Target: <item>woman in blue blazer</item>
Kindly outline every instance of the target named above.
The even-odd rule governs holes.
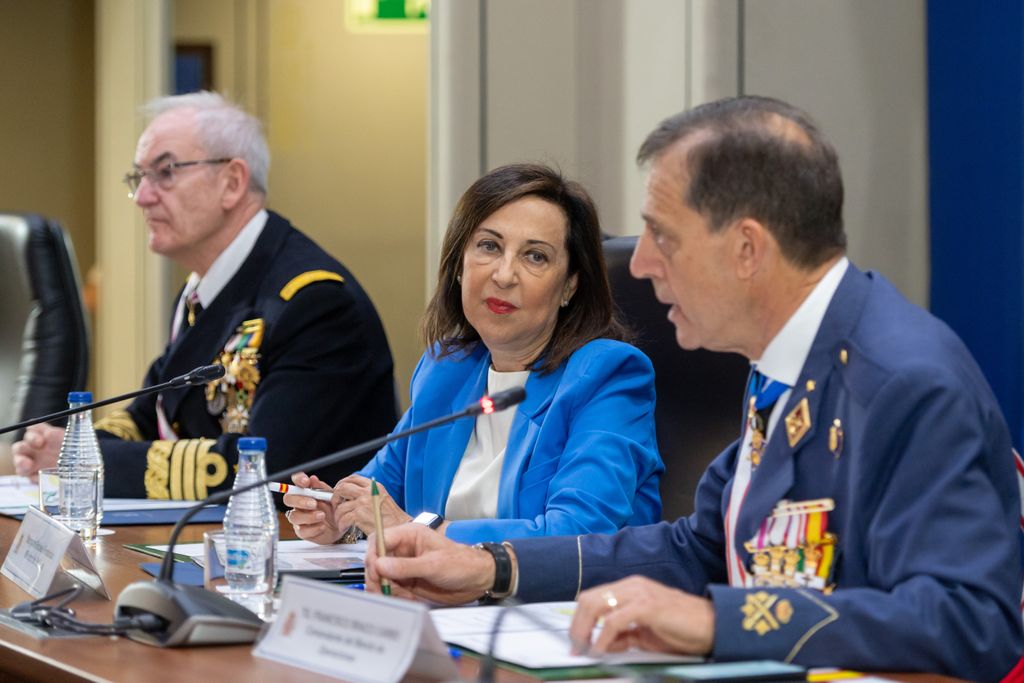
[[[474,183],[459,201],[445,236],[438,285],[425,315],[423,331],[428,350],[418,364],[411,383],[411,406],[395,429],[399,431],[455,411],[489,393],[524,385],[527,399],[513,409],[450,424],[388,444],[361,472],[337,483],[330,504],[295,495],[285,496],[289,519],[300,537],[324,543],[338,542],[346,529],[374,530],[370,478],[378,481],[385,527],[414,520],[430,525],[455,540],[468,543],[532,536],[612,532],[624,526],[657,522],[662,514],[657,484],[664,468],[655,444],[653,367],[647,357],[623,341],[627,333],[616,319],[605,269],[596,209],[584,189],[543,165],[519,164],[497,168]],[[296,474],[296,485],[328,489],[326,482]]]

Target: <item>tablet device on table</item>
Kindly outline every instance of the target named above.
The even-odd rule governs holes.
[[[806,669],[802,666],[770,660],[761,661],[723,662],[691,665],[675,667],[661,676],[663,683],[672,683],[676,681],[691,681],[723,683],[730,683],[742,681],[806,681]]]

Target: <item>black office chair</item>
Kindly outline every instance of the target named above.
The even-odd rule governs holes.
[[[604,253],[614,299],[623,317],[636,333],[635,345],[649,356],[654,366],[656,377],[657,404],[655,414],[658,446],[666,468],[661,484],[664,519],[671,520],[692,513],[697,483],[709,463],[722,449],[738,437],[742,418],[742,401],[749,365],[745,358],[735,354],[715,353],[703,350],[685,351],[677,345],[674,326],[667,319],[667,307],[656,300],[650,280],[636,280],[629,273],[629,262],[637,237],[619,237],[604,241]]]
[[[88,332],[81,295],[80,281],[70,240],[57,223],[35,214],[0,213],[0,425],[10,424],[34,416],[56,411],[66,407],[68,391],[84,389],[88,372]],[[0,437],[8,443],[20,439],[23,431]]]

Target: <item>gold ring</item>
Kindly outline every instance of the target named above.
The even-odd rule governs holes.
[[[601,595],[609,609],[614,609],[618,606],[619,602],[615,595],[610,591],[606,591]]]

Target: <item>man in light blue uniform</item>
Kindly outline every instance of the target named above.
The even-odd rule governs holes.
[[[650,164],[644,211],[645,228],[632,259],[633,275],[653,280],[656,295],[667,304],[680,347],[742,352],[752,364],[740,438],[712,463],[698,486],[695,513],[689,518],[602,535],[521,540],[484,550],[459,547],[413,528],[388,532],[389,558],[368,557],[370,588],[382,575],[391,578],[396,592],[450,602],[513,594],[526,601],[580,599],[570,636],[596,653],[632,646],[712,656],[721,660],[766,658],[861,669],[933,671],[976,680],[997,680],[1011,670],[1022,651],[1019,503],[1009,435],[999,407],[969,352],[947,326],[906,300],[880,275],[860,271],[847,260],[841,216],[842,184],[835,152],[804,113],[775,99],[739,98],[710,103],[664,121],[645,141],[638,158]],[[604,628],[591,643],[599,618]]]

